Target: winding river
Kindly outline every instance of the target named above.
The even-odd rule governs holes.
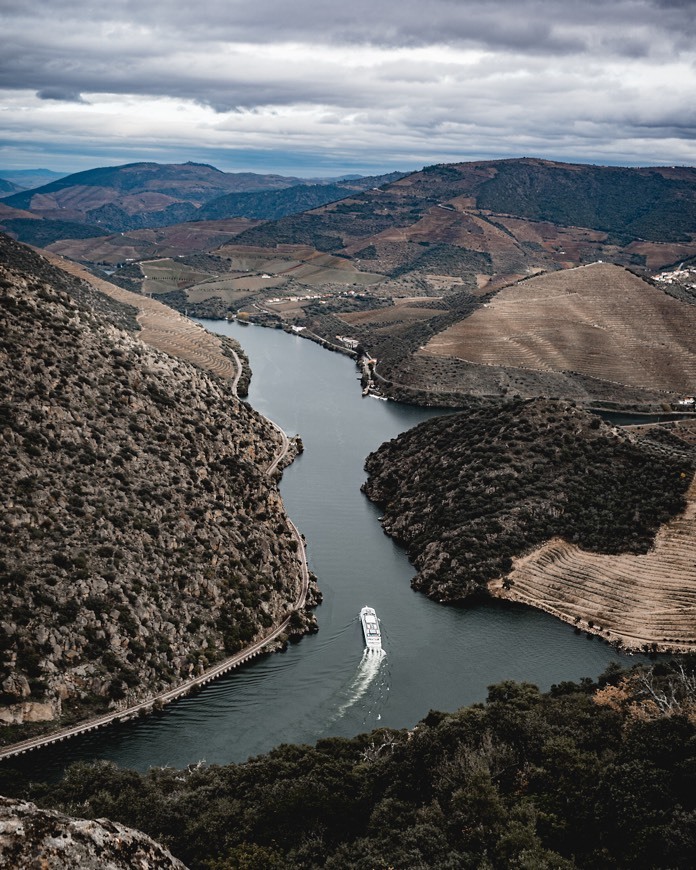
[[[281,490],[287,511],[307,540],[310,566],[318,577],[325,602],[316,610],[321,631],[280,654],[261,657],[151,717],[110,728],[24,756],[14,763],[26,769],[56,772],[72,760],[100,757],[140,770],[165,765],[180,767],[203,760],[212,763],[240,762],[284,742],[312,743],[326,735],[350,736],[379,726],[410,727],[432,709],[451,710],[486,698],[487,685],[506,679],[532,681],[545,690],[556,682],[600,674],[611,660],[626,660],[603,642],[576,634],[571,627],[532,609],[492,603],[468,609],[444,608],[409,589],[413,570],[403,552],[382,533],[377,510],[360,492],[364,458],[381,443],[434,414],[430,411],[362,397],[353,361],[284,332],[220,321],[201,321],[211,330],[238,338],[250,358],[253,374],[249,402],[291,434],[301,434],[306,450],[284,473]],[[365,656],[357,613],[365,603],[375,607],[382,623],[385,656]]]

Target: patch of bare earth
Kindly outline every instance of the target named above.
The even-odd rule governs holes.
[[[233,379],[235,374],[234,362],[223,354],[221,340],[195,323],[162,303],[150,298],[133,293],[94,276],[80,265],[45,251],[40,252],[55,266],[87,282],[101,292],[120,302],[134,306],[139,312],[137,319],[141,326],[138,338],[152,347],[193,364],[220,377]]]
[[[189,222],[166,227],[136,230],[88,239],[69,239],[57,241],[48,246],[49,250],[62,256],[80,261],[116,263],[131,259],[142,259],[148,257],[171,257],[214,249],[245,230],[257,225],[260,222],[243,218],[234,218],[213,222],[209,221]],[[23,213],[14,216],[36,216]]]
[[[395,300],[395,304],[386,308],[373,310],[353,312],[345,312],[338,315],[342,320],[353,325],[370,326],[376,329],[383,329],[397,325],[406,325],[430,319],[441,312],[437,309],[421,307],[403,300]]]
[[[602,262],[537,277],[501,290],[488,305],[433,338],[426,347],[425,354],[453,358],[477,364],[549,372],[569,372],[630,387],[672,392],[689,392],[696,381],[696,308],[673,298],[621,267]]]
[[[603,555],[585,551],[560,539],[551,540],[529,554],[514,560],[510,574],[489,583],[489,591],[496,597],[531,605],[612,642],[620,642],[625,648],[682,651],[696,651],[696,479],[687,493],[687,507],[682,514],[665,524],[657,534],[653,548],[644,555]]]

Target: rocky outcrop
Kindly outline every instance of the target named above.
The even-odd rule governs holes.
[[[150,870],[186,870],[185,865],[164,848],[145,834],[106,819],[90,820],[72,818],[53,811],[39,809],[32,803],[0,797],[0,868],[11,870],[28,870],[32,868],[50,868],[54,870],[128,870],[143,868]]]
[[[303,584],[297,545],[275,484],[266,474],[281,440],[278,431],[245,403],[230,396],[229,383],[143,344],[55,286],[49,265],[38,275],[15,269],[7,261],[0,268],[0,318],[3,336],[0,377],[6,386],[0,407],[2,478],[0,540],[0,722],[19,723],[62,716],[61,725],[107,709],[121,709],[190,678],[259,637],[289,614]]]

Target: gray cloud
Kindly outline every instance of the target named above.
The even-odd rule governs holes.
[[[79,92],[61,87],[47,87],[37,91],[36,96],[42,100],[50,100],[67,102],[86,103]]]
[[[615,160],[650,162],[694,162],[696,69],[694,0],[575,0],[380,0],[323,0],[205,0],[197,4],[173,0],[112,0],[106,5],[77,0],[29,0],[13,5],[0,0],[0,86],[4,98],[5,158],[27,143],[26,131],[31,129],[37,147],[113,154],[113,143],[128,126],[128,152],[162,149],[162,138],[185,159],[196,149],[209,153],[303,154],[320,164],[340,155],[347,166],[378,156],[383,165],[407,159],[411,166],[470,155],[495,156],[525,153],[572,158],[611,156]],[[74,104],[59,113],[57,103]]]

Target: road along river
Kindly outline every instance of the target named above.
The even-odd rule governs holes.
[[[281,489],[287,512],[307,540],[310,568],[317,574],[325,602],[317,609],[320,631],[279,655],[261,656],[157,714],[92,733],[5,763],[43,772],[56,771],[71,760],[100,757],[142,770],[159,765],[183,766],[202,760],[212,763],[243,761],[282,742],[311,742],[328,735],[350,736],[380,726],[411,727],[431,709],[451,710],[485,698],[487,686],[504,679],[528,680],[545,689],[554,683],[600,674],[610,661],[631,662],[600,641],[575,634],[572,628],[539,611],[494,603],[461,610],[437,605],[409,588],[413,570],[403,552],[384,535],[378,522],[379,510],[360,493],[365,456],[385,440],[431,416],[434,412],[361,396],[354,361],[284,332],[220,321],[202,321],[211,330],[237,338],[249,356],[253,373],[249,402],[291,435],[300,434],[306,450],[284,473]],[[363,658],[363,641],[357,613],[366,604],[374,607],[380,618],[386,656]]]

